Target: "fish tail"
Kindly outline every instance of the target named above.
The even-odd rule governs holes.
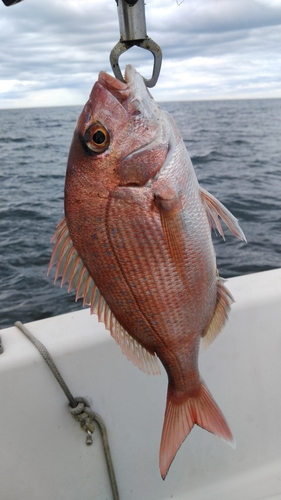
[[[205,429],[226,441],[234,447],[234,439],[227,423],[219,408],[213,399],[209,391],[202,380],[199,389],[190,394],[178,397],[169,383],[167,401],[161,440],[159,461],[161,477],[165,479],[170,466],[179,448],[195,424]]]

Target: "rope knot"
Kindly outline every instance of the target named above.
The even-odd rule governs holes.
[[[80,397],[74,399],[77,404],[75,407],[68,405],[69,410],[72,416],[76,421],[80,423],[80,428],[87,433],[86,444],[88,445],[92,444],[92,439],[91,435],[92,435],[95,429],[93,422],[94,413],[91,409],[88,401],[84,398],[78,398]]]

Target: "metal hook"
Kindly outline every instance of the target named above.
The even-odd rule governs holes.
[[[118,62],[119,56],[133,46],[138,46],[145,49],[150,51],[153,55],[154,59],[154,64],[153,68],[152,77],[149,79],[144,78],[145,83],[147,87],[153,87],[156,85],[160,72],[162,60],[162,54],[161,49],[158,44],[151,39],[147,37],[145,39],[132,42],[125,42],[119,41],[112,50],[110,54],[110,61],[112,69],[116,78],[121,81],[125,82],[124,81],[120,67]]]
[[[110,54],[110,61],[115,77],[121,81],[124,81],[118,62],[120,55],[129,49],[133,46],[138,46],[150,51],[153,55],[154,59],[154,65],[151,79],[144,79],[145,83],[147,87],[152,87],[156,85],[160,72],[162,60],[162,52],[160,46],[147,36],[146,29],[144,0],[117,0],[118,15],[119,21],[121,39],[112,50]]]

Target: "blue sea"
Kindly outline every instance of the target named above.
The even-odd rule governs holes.
[[[68,294],[66,284],[62,289],[53,283],[54,271],[49,278],[46,274],[52,248],[50,241],[57,224],[63,216],[64,181],[68,152],[73,132],[81,107],[63,107],[56,108],[0,110],[0,283],[0,328],[8,327],[18,320],[27,322],[80,309],[81,301],[75,304],[74,293]],[[193,162],[200,184],[220,200],[239,220],[248,242],[240,242],[226,229],[224,242],[218,234],[213,236],[220,275],[225,278],[272,269],[281,266],[280,252],[281,248],[281,99],[276,99],[262,100],[247,100],[163,103],[163,107],[171,113],[177,123]]]

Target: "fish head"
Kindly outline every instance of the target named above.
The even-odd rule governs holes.
[[[169,128],[164,113],[154,100],[147,88],[142,76],[129,64],[125,71],[125,82],[121,82],[105,72],[101,72],[92,90],[89,98],[78,120],[69,154],[67,173],[67,182],[75,178],[76,186],[80,183],[92,190],[96,185],[107,194],[119,186],[143,186],[159,171],[167,156],[169,139]]]

